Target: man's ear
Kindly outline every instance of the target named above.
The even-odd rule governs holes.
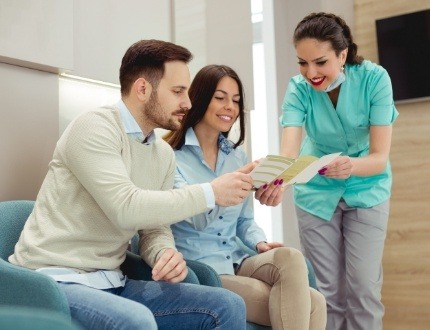
[[[149,98],[151,94],[152,90],[152,86],[151,85],[147,80],[142,77],[135,81],[132,88],[136,95],[138,99],[144,102],[146,102]]]

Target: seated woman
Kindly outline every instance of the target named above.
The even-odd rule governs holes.
[[[292,329],[296,330],[325,329],[326,323],[326,305],[324,297],[317,291],[309,287],[305,259],[301,252],[293,248],[285,247],[280,243],[267,243],[264,231],[254,222],[251,195],[238,205],[229,207],[217,207],[205,213],[186,219],[172,226],[177,248],[188,259],[201,261],[213,267],[220,275],[224,287],[241,295],[245,301],[247,309],[247,320],[262,325],[271,325],[273,329]],[[247,164],[246,154],[240,146],[245,137],[244,100],[243,86],[238,76],[231,68],[221,65],[209,65],[199,71],[192,82],[189,92],[192,108],[184,119],[182,128],[165,137],[175,150],[177,162],[176,187],[210,181],[224,173],[233,171]],[[260,195],[269,191],[270,198],[279,199],[282,195],[281,183],[275,182],[259,189],[256,193]],[[235,119],[239,119],[240,129],[238,142],[234,143],[227,138]],[[246,255],[237,243],[237,237],[248,247],[259,252],[254,256]]]

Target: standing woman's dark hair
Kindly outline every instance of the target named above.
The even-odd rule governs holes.
[[[184,118],[182,125],[180,129],[167,135],[165,138],[172,147],[174,149],[180,150],[185,142],[185,136],[188,128],[193,127],[201,121],[205,114],[218,85],[221,79],[225,77],[229,77],[233,79],[237,82],[240,96],[239,107],[240,135],[238,141],[234,144],[234,148],[243,143],[245,136],[245,126],[244,91],[242,82],[236,72],[231,68],[225,65],[207,65],[200,70],[196,75],[193,80],[189,90],[189,96],[191,101],[192,107],[188,112]],[[227,138],[230,131],[221,133]]]
[[[313,13],[303,18],[301,22],[297,26],[294,32],[293,38],[294,46],[300,41],[307,38],[316,39],[322,42],[329,41],[337,56],[339,56],[340,52],[347,48],[348,48],[346,63],[353,64],[361,64],[363,60],[363,57],[357,55],[358,46],[354,43],[350,28],[342,18],[333,14],[321,12],[319,13]]]

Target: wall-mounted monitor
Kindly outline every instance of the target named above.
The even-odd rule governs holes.
[[[377,42],[379,58],[379,64],[387,70],[392,80],[394,100],[397,102],[407,102],[422,100],[430,100],[430,9],[414,12],[376,20],[376,26]]]

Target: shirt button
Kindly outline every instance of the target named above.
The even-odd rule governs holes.
[[[224,245],[227,243],[224,241],[221,243]]]
[[[223,216],[219,216],[219,219],[223,219]]]
[[[217,233],[218,236],[221,236],[221,233]]]
[[[230,256],[225,257],[228,259],[230,259]]]

